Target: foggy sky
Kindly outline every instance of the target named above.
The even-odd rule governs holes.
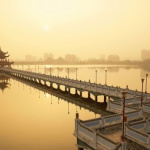
[[[54,53],[54,57],[64,56],[67,54],[74,54],[84,59],[91,57],[95,57],[98,58],[102,56],[107,56],[111,54],[116,54],[122,59],[134,59],[136,60],[141,58],[141,49],[150,49],[150,41],[149,43],[150,35],[150,0],[54,0],[0,0],[0,45],[3,51],[9,51],[11,58],[15,59],[17,58],[24,59],[26,54],[32,55],[39,57],[46,52]]]

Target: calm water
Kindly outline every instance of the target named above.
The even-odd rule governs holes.
[[[76,112],[78,112],[81,119],[88,119],[93,118],[101,116],[100,115],[85,109],[53,96],[38,90],[34,88],[14,80],[10,78],[9,83],[10,83],[9,88],[6,88],[2,93],[2,89],[0,92],[0,149],[3,150],[77,150],[76,143],[76,139],[73,135],[74,129],[74,121]],[[107,76],[107,84],[117,86],[126,87],[127,84],[130,89],[136,89],[141,90],[141,78],[145,78],[145,74],[150,72],[147,72],[138,68],[121,67],[113,66],[53,66],[51,71],[52,75],[58,75],[64,77],[68,76],[68,67],[69,67],[69,77],[76,80],[76,69],[77,67],[77,78],[81,80],[95,82],[96,80],[96,74],[95,70],[97,70],[97,82],[103,84],[105,83],[105,69],[109,70],[108,71]],[[44,66],[39,66],[39,71],[37,66],[15,66],[13,68],[39,72],[49,74],[51,73],[48,65],[45,70]],[[150,91],[149,80],[148,76],[148,92]]]

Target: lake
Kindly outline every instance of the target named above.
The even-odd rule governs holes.
[[[1,86],[0,95],[0,149],[3,150],[77,150],[76,143],[77,139],[73,136],[74,130],[75,115],[78,111],[80,119],[84,120],[87,119],[91,119],[96,117],[100,117],[101,115],[88,110],[59,98],[46,93],[10,78],[8,81],[9,85],[6,89],[2,90],[3,89]],[[25,66],[18,65],[14,65],[13,68],[18,69],[37,72],[41,73],[50,74],[50,73],[55,76],[68,77],[72,79],[77,79],[79,80],[95,82],[103,84],[107,83],[108,85],[119,86],[126,89],[127,84],[129,89],[137,90],[141,91],[142,85],[141,78],[145,78],[146,73],[150,74],[150,73],[138,67],[120,66],[94,65],[89,66],[81,65],[76,66],[72,65],[68,66],[62,65],[57,66],[53,65],[52,66],[46,65],[45,66],[41,65],[29,65]],[[147,84],[147,91],[150,91],[149,81],[149,77],[148,75]],[[101,98],[97,101],[102,102]],[[144,83],[144,92],[145,90],[145,81]]]

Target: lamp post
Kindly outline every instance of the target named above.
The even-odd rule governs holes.
[[[125,132],[124,134],[125,130],[124,128],[125,128],[126,115],[125,117],[125,99],[127,92],[125,91],[120,92],[122,93],[123,102],[121,103],[123,103],[122,106],[122,130],[121,141],[124,142],[125,142]]]
[[[36,65],[35,67],[35,73],[36,71]]]
[[[77,109],[78,106],[76,104],[76,114],[78,111],[78,107]]]
[[[46,74],[46,66],[44,66],[44,74]]]
[[[70,113],[69,110],[69,101],[68,104],[68,115]]]
[[[69,77],[69,67],[68,69],[68,79]]]
[[[51,96],[51,105],[52,103],[52,94]]]
[[[39,72],[39,65],[38,67],[38,74]]]
[[[59,97],[58,99],[58,105],[59,103]]]
[[[148,74],[146,74],[146,78],[145,89],[145,93],[147,93],[147,80]]]
[[[107,83],[107,70],[105,70],[105,86]]]
[[[143,87],[144,79],[141,79],[142,85],[141,98],[141,108],[143,104]]]
[[[57,67],[57,76],[59,76],[59,67]]]
[[[50,77],[51,75],[51,66],[50,68]]]
[[[97,70],[95,71],[96,75],[96,79],[95,83],[97,84]]]
[[[76,69],[76,81],[77,79],[77,67]]]

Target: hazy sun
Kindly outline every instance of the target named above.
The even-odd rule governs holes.
[[[44,30],[48,30],[50,28],[48,26],[44,26]]]
[[[45,95],[46,99],[47,98],[50,96],[47,92]]]

